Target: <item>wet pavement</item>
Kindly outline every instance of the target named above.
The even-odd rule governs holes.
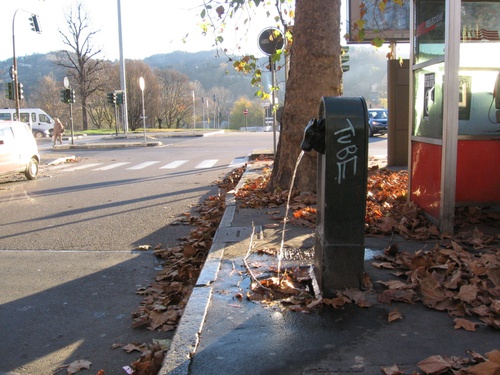
[[[237,209],[233,195],[228,194],[226,211],[221,222],[210,253],[185,311],[159,374],[209,375],[214,374],[295,374],[299,375],[328,374],[382,374],[381,368],[397,364],[407,375],[418,370],[417,363],[433,355],[466,357],[468,349],[483,354],[499,348],[499,332],[490,327],[480,324],[475,332],[454,329],[453,318],[446,313],[430,309],[421,304],[394,303],[390,304],[377,303],[374,292],[371,308],[363,308],[350,304],[338,309],[325,308],[307,313],[287,310],[284,305],[251,301],[246,298],[252,280],[247,265],[251,265],[253,270],[265,270],[277,265],[276,256],[257,253],[256,249],[279,249],[283,240],[284,248],[290,250],[284,262],[284,267],[297,265],[307,268],[312,263],[311,250],[314,245],[314,229],[287,225],[285,236],[270,217],[284,214],[284,208],[270,209]],[[394,278],[389,271],[376,268],[372,265],[373,257],[392,244],[397,244],[401,251],[413,251],[433,248],[436,242],[408,241],[399,236],[365,237],[365,271],[374,283],[379,280],[385,281]],[[258,175],[263,164],[255,163],[248,166],[240,184]],[[388,314],[396,308],[402,314],[403,319],[388,323]],[[380,285],[374,289],[383,290]]]

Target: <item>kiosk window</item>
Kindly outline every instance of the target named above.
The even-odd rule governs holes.
[[[415,0],[416,17],[414,34],[415,38],[414,53],[415,59],[415,63],[422,63],[437,58],[444,58],[445,38],[445,0]]]

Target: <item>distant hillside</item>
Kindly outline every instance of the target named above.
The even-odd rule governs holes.
[[[187,75],[191,81],[198,81],[206,91],[214,87],[224,87],[232,92],[235,99],[241,96],[246,96],[252,100],[257,89],[251,86],[251,76],[236,72],[227,56],[217,56],[215,51],[205,51],[193,53],[177,51],[172,53],[155,55],[148,57],[142,60],[153,68],[173,69]],[[373,48],[358,46],[351,46],[350,51],[350,70],[344,74],[344,96],[364,96],[374,101],[386,97],[386,59],[383,53]],[[20,79],[24,86],[25,95],[29,96],[30,88],[34,87],[39,79],[46,75],[53,74],[55,80],[62,84],[65,72],[55,64],[56,58],[56,51],[45,54],[35,54],[18,58],[18,67]],[[12,64],[12,59],[0,61],[0,84],[10,81],[9,71]],[[270,84],[272,74],[268,72],[263,74],[262,79],[266,86]],[[284,82],[284,70],[280,70],[277,75],[278,82]],[[267,62],[267,58],[262,58],[260,62],[263,70]],[[280,92],[280,97],[284,96],[284,92]]]
[[[217,55],[216,51],[205,51],[193,53],[179,51],[167,54],[154,55],[145,59],[144,62],[155,68],[162,68],[173,69],[187,75],[191,81],[199,81],[206,91],[214,87],[221,86],[230,90],[237,97],[245,95],[251,99],[257,90],[256,88],[251,86],[251,76],[236,72],[228,56],[221,55]],[[267,58],[263,58],[261,61],[262,66],[266,66]]]

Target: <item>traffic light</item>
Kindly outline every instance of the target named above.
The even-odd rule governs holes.
[[[66,89],[62,89],[61,91],[60,89],[60,101],[64,103],[66,102]]]
[[[107,96],[107,101],[110,105],[111,104],[115,105],[116,103],[116,93],[114,92],[110,93],[108,93]]]
[[[121,91],[116,94],[116,103],[120,105],[123,105],[124,103],[124,93],[125,92]]]
[[[23,84],[19,82],[18,83],[18,96],[19,100],[20,100],[24,99],[23,90]]]
[[[76,101],[76,99],[75,90],[67,90],[70,91],[70,96],[69,100],[70,98],[69,102],[71,103],[75,103]]]
[[[61,102],[68,104],[71,103],[71,90],[69,89],[62,89],[64,90],[60,90],[60,98]]]
[[[41,33],[40,23],[39,22],[38,15],[32,14],[32,16],[28,19],[30,20],[30,24],[32,27],[32,31],[34,31],[38,33]]]
[[[13,89],[14,83],[12,82],[7,82],[5,85],[5,97],[10,100],[15,100],[14,96],[14,92]]]
[[[350,68],[349,64],[346,63],[349,62],[349,56],[348,54],[349,50],[349,46],[342,46],[342,52],[341,56],[342,70],[344,72],[346,72],[350,70]]]

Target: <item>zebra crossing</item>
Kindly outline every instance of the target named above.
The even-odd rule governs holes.
[[[77,165],[73,164],[62,164],[50,166],[50,170],[59,170],[65,172],[73,172],[82,170],[101,171],[107,171],[120,168],[123,170],[133,171],[142,170],[153,167],[162,170],[174,170],[183,166],[191,162],[193,163],[192,169],[209,169],[220,165],[219,160],[217,159],[208,159],[200,161],[180,160],[171,161],[165,164],[158,160],[154,160],[135,163],[131,162],[115,162],[110,164],[102,163],[77,163]],[[225,166],[228,168],[236,168],[245,164],[248,160],[248,156],[233,159],[230,163]]]

